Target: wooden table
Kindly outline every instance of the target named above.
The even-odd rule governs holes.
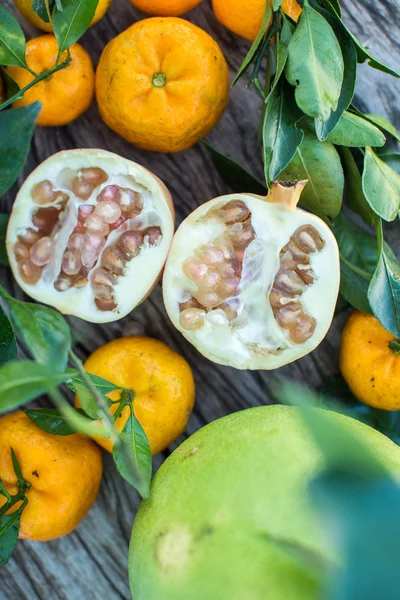
[[[20,542],[11,561],[0,573],[0,600],[130,600],[127,572],[128,547],[133,519],[140,501],[135,491],[125,483],[118,474],[109,455],[104,455],[105,472],[98,501],[80,526],[68,537],[48,543]],[[123,320],[107,325],[91,325],[75,319],[69,319],[77,339],[76,350],[83,358],[100,345],[119,336],[131,333],[143,333],[165,341],[188,360],[194,371],[197,387],[197,404],[185,435],[189,435],[208,422],[234,411],[270,402],[269,383],[273,377],[287,377],[318,386],[327,378],[338,371],[338,351],[341,331],[347,315],[343,313],[336,317],[328,335],[319,348],[310,355],[272,374],[268,372],[242,372],[212,364],[187,343],[169,321],[163,306],[161,290],[159,285],[146,302]],[[199,145],[177,155],[165,155],[145,152],[134,148],[106,127],[99,118],[97,107],[93,105],[80,119],[65,128],[37,129],[25,171],[19,182],[43,160],[58,150],[85,147],[99,147],[115,152],[144,165],[162,178],[174,197],[178,223],[197,206],[205,201],[229,191],[213,167],[207,151]],[[259,102],[254,91],[247,91],[241,81],[232,91],[229,107],[220,123],[208,138],[210,142],[248,168],[261,179],[262,167],[256,140],[259,115]],[[398,67],[400,52],[399,36],[400,0],[342,0],[345,20],[355,34],[392,67]],[[364,111],[382,113],[400,127],[400,81],[363,66],[360,70],[357,92],[357,105]],[[126,0],[114,0],[110,10],[100,23],[86,33],[82,41],[96,64],[107,41],[144,16]],[[208,31],[219,43],[227,59],[232,76],[237,70],[248,48],[248,44],[218,24],[212,13],[209,0],[188,14],[188,19]],[[2,282],[16,297],[23,297],[7,269],[1,269]],[[2,203],[0,210],[8,211],[18,187],[14,186]],[[154,458],[154,469],[158,468],[171,451]],[[37,31],[25,23],[28,37],[37,36]],[[394,249],[400,251],[400,239],[397,245],[393,234]],[[13,9],[13,0],[6,0],[6,5]]]

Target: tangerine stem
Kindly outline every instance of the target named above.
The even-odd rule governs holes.
[[[393,340],[392,341],[388,343],[388,345],[391,351],[396,355],[400,355],[400,338]]]
[[[165,86],[167,82],[166,78],[164,74],[160,72],[153,74],[152,81],[152,83],[155,87],[160,88],[166,87]]]
[[[26,91],[27,91],[41,81],[47,78],[54,73],[68,66],[71,59],[69,56],[64,62],[59,64],[52,68],[44,71],[28,84],[23,88],[0,105],[0,110],[2,110],[10,105],[15,101],[21,99]]]

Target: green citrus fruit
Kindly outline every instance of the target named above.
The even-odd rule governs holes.
[[[307,497],[307,482],[323,467],[323,459],[302,421],[297,409],[283,406],[254,408],[236,413],[207,425],[187,440],[168,458],[155,477],[150,500],[142,503],[134,525],[130,551],[130,581],[134,600],[314,600],[320,599],[320,583],[304,567],[294,554],[285,552],[278,540],[295,548],[300,547],[323,559],[334,558],[328,552],[326,534]],[[400,449],[386,437],[358,421],[333,413],[329,413],[362,439],[392,472],[400,476]]]

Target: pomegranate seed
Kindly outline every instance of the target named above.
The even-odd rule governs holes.
[[[51,239],[48,237],[44,237],[39,240],[31,247],[30,252],[30,258],[33,264],[39,266],[43,266],[49,263],[52,257],[53,251],[53,245]]]
[[[82,265],[80,256],[78,251],[74,250],[66,250],[63,256],[62,263],[62,271],[68,275],[77,275],[80,270]]]
[[[179,321],[182,328],[186,330],[195,330],[201,328],[204,324],[204,319],[206,312],[202,310],[195,308],[189,308],[182,311],[180,315]]]
[[[29,260],[22,260],[18,263],[19,273],[24,282],[30,285],[32,285],[38,282],[41,276],[42,271],[40,267],[34,264]]]
[[[94,215],[99,219],[104,222],[108,224],[112,224],[119,220],[121,216],[121,209],[119,205],[114,202],[110,201],[100,201],[96,206]]]

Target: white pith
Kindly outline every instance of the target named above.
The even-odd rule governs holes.
[[[124,317],[144,299],[155,283],[164,265],[172,240],[174,229],[173,215],[168,204],[169,194],[163,183],[147,169],[135,163],[110,152],[99,150],[86,149],[60,152],[44,162],[26,179],[15,200],[8,227],[6,244],[10,264],[16,279],[20,286],[28,295],[37,300],[53,306],[63,313],[77,316],[91,322],[111,322]],[[62,256],[77,220],[78,206],[84,204],[96,204],[98,195],[103,188],[111,184],[115,184],[132,189],[141,193],[144,199],[144,208],[131,224],[140,230],[152,225],[160,225],[162,232],[161,242],[150,248],[146,242],[139,255],[127,262],[123,276],[119,276],[114,288],[114,298],[117,308],[112,311],[101,311],[95,306],[93,290],[90,284],[80,288],[71,288],[64,292],[57,291],[52,284],[60,272]],[[57,250],[51,261],[43,270],[41,279],[35,285],[29,285],[21,279],[18,270],[18,264],[14,254],[14,247],[19,235],[23,235],[29,227],[35,228],[32,224],[32,214],[43,206],[34,203],[31,197],[31,191],[36,184],[47,179],[70,196],[68,215],[61,230],[54,238]],[[91,167],[99,167],[109,175],[109,179],[95,189],[88,200],[77,199],[67,186],[67,181],[61,181],[60,173],[67,169],[78,170]],[[120,234],[119,230],[115,230],[108,236],[105,248],[112,244]],[[100,264],[101,254],[96,266]]]
[[[190,342],[204,355],[215,362],[241,369],[274,369],[297,359],[313,350],[324,338],[332,320],[339,288],[339,255],[336,241],[328,226],[316,216],[299,209],[292,210],[283,205],[266,202],[262,197],[249,194],[231,194],[210,201],[196,209],[181,225],[176,232],[164,272],[163,286],[165,306],[173,323]],[[206,315],[204,327],[191,331],[183,329],[179,322],[180,311],[179,304],[189,298],[185,291],[195,290],[195,285],[182,272],[182,265],[186,258],[192,256],[197,248],[213,241],[226,230],[226,226],[215,217],[203,219],[210,210],[221,208],[231,200],[243,200],[251,212],[251,220],[256,236],[245,251],[239,296],[241,311],[238,316],[239,327],[233,328],[224,320],[222,311],[212,311]],[[268,298],[275,276],[279,268],[279,254],[297,228],[308,224],[314,226],[326,244],[322,250],[311,255],[310,264],[317,278],[313,284],[307,287],[300,300],[305,312],[316,319],[316,328],[311,338],[302,344],[296,344],[291,341],[287,332],[277,324]],[[245,285],[250,271],[254,272],[255,265],[260,266],[260,275]],[[241,328],[240,318],[246,308],[249,323]]]

